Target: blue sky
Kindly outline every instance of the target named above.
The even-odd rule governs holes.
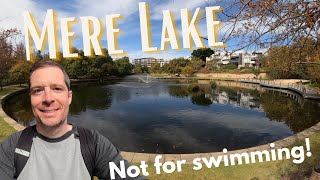
[[[78,34],[78,37],[73,39],[73,45],[82,50],[83,45],[82,44],[80,16],[94,16],[103,21],[105,27],[105,15],[112,14],[121,14],[124,18],[118,21],[118,27],[123,32],[118,37],[118,48],[126,51],[130,59],[142,57],[151,57],[163,58],[167,60],[177,57],[183,57],[190,56],[192,50],[183,49],[178,51],[172,50],[170,46],[168,46],[168,50],[160,53],[154,54],[143,53],[141,49],[140,20],[139,22],[139,8],[138,4],[143,1],[131,0],[119,0],[115,1],[109,0],[61,0],[57,1],[41,0],[11,0],[3,2],[5,4],[0,9],[0,19],[5,19],[0,22],[0,28],[4,29],[11,28],[17,28],[23,31],[23,19],[22,15],[23,11],[29,11],[34,16],[39,27],[42,28],[47,9],[54,9],[57,13],[58,19],[66,17],[74,17],[78,19],[78,23],[72,26],[72,30]],[[203,18],[205,15],[205,7],[208,6],[205,0],[148,0],[143,2],[148,3],[150,8],[152,33],[153,46],[160,48],[160,44],[162,27],[162,10],[169,10],[173,12],[179,36],[180,43],[182,44],[180,18],[180,9],[187,8],[191,10],[193,15],[195,8],[200,7],[203,11]],[[202,36],[207,37],[205,18],[199,21],[199,28]],[[103,47],[107,48],[107,40],[106,33],[104,33],[102,40]],[[207,47],[207,42],[205,39],[204,43]]]

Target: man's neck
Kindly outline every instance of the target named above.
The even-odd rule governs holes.
[[[38,123],[36,126],[37,132],[42,135],[48,138],[58,138],[62,136],[69,131],[73,130],[72,129],[72,125],[68,124],[65,124],[59,127],[52,127],[54,128],[49,127],[45,127],[42,125]]]

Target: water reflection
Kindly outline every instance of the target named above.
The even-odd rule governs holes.
[[[239,88],[220,86],[214,89],[210,88],[209,84],[192,84],[190,85],[182,85],[178,86],[176,85],[172,85],[168,87],[168,91],[170,95],[175,97],[182,98],[190,97],[191,102],[196,105],[204,106],[208,106],[212,104],[212,103],[217,104],[224,104],[233,105],[250,109],[259,109],[263,110],[260,104],[259,99],[261,95],[257,89],[248,90]]]
[[[255,85],[225,82],[219,82],[217,88],[211,88],[209,81],[164,80],[160,81],[153,80],[146,83],[135,76],[107,84],[91,83],[79,84],[73,88],[73,101],[71,105],[68,120],[74,124],[98,130],[115,144],[120,150],[140,152],[163,153],[189,153],[219,151],[223,148],[231,150],[250,147],[275,141],[301,131],[319,122],[320,112],[319,103],[300,99],[296,96],[285,92],[279,93],[268,90]],[[30,101],[27,94],[22,94],[9,100],[5,107],[6,112],[10,112],[11,116],[28,124],[32,118],[32,114],[30,110]]]
[[[104,110],[110,108],[112,103],[112,98],[113,90],[107,86],[101,86],[100,84],[86,83],[80,83],[73,87],[73,97],[72,102],[70,106],[70,114],[73,115],[79,115],[81,111],[82,112],[88,110],[86,109]]]

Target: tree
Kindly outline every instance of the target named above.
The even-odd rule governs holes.
[[[308,68],[308,72],[311,80],[317,83],[320,83],[320,65],[310,65]]]
[[[282,46],[274,47],[270,48],[267,56],[262,59],[265,67],[269,75],[273,78],[302,78],[311,79],[318,82],[317,78],[317,74],[318,66],[320,66],[320,43],[312,39],[303,38],[296,42],[292,43],[292,45],[286,46]],[[303,46],[301,46],[301,42],[305,42]]]
[[[134,68],[134,72],[135,74],[139,74],[143,73],[143,69],[142,71],[143,68],[141,64],[139,63],[137,64],[135,64]]]
[[[108,54],[108,50],[105,48],[103,48],[102,51],[103,55],[96,55],[91,57],[87,57],[86,59],[88,59],[88,67],[87,75],[85,76],[92,78],[102,78],[114,73],[114,68],[112,67],[114,63],[112,57]],[[82,56],[83,55],[82,50],[81,50],[77,52],[81,52],[81,58],[85,58]]]
[[[15,58],[14,54],[15,48],[15,43],[14,45],[15,40],[20,34],[20,33],[17,29],[13,29],[3,30],[0,29],[0,75],[0,87],[2,91],[2,80],[8,77],[8,72],[11,68],[19,59]]]
[[[274,47],[270,48],[268,56],[266,56],[263,60],[265,63],[265,67],[269,76],[273,78],[297,78],[297,74],[294,74],[294,69],[297,68],[297,64],[294,61],[294,53],[292,48],[285,46],[281,46],[277,47]]]
[[[313,0],[307,1],[301,0],[297,1],[287,0],[215,0],[213,1],[209,1],[208,4],[220,5],[225,9],[219,14],[220,19],[219,20],[223,22],[224,28],[221,41],[225,42],[229,42],[228,48],[229,47],[235,50],[238,50],[250,47],[266,48],[276,46],[287,46],[299,41],[300,39],[305,38],[317,39],[319,42],[320,16],[320,4],[318,0]],[[301,43],[299,48],[303,48],[303,43]]]
[[[320,46],[318,49],[313,51],[313,53],[309,54],[310,56],[310,60],[309,58],[310,64],[308,64],[307,71],[310,79],[315,82],[318,83],[320,83]]]
[[[22,82],[27,82],[29,79],[29,73],[32,65],[30,61],[22,61],[12,67],[9,72],[10,77],[11,81],[16,82],[17,82],[21,85]]]
[[[182,74],[188,77],[189,77],[193,75],[195,71],[193,67],[190,65],[183,67],[182,70]]]
[[[116,60],[115,59],[115,63],[114,65],[116,72],[117,70],[117,75],[121,75],[120,76],[131,74],[131,72],[133,68],[132,64],[129,62],[129,58],[127,57],[124,57],[120,58]]]
[[[195,71],[199,71],[202,67],[204,67],[206,63],[201,60],[201,59],[197,57],[193,57],[190,61],[190,65],[192,66]]]
[[[206,58],[212,56],[210,55],[214,54],[214,51],[210,48],[198,48],[200,49],[193,50],[192,54],[190,54],[194,57],[200,58],[203,62],[206,62]]]
[[[15,49],[14,58],[17,60],[22,60],[20,61],[26,60],[26,50],[23,43],[19,43],[19,45],[18,43]]]
[[[115,74],[114,71],[115,71],[113,65],[113,63],[104,63],[101,67],[101,74],[103,77],[107,77],[107,76]]]
[[[68,74],[71,78],[86,78],[86,76],[88,73],[88,60],[78,59],[80,60],[66,60],[66,64],[64,65],[67,65],[66,70]]]
[[[150,72],[150,73],[154,73],[157,74],[161,73],[161,70],[160,63],[153,63],[152,65],[151,63]]]
[[[39,50],[33,53],[35,54],[31,57],[33,57],[32,60],[33,62],[37,62],[43,60],[43,56],[41,51]]]
[[[167,73],[176,74],[176,73],[180,74],[182,70],[182,68],[186,66],[189,62],[189,60],[182,58],[176,58],[171,60],[170,60],[168,64],[166,64],[166,66],[162,69],[165,69]]]
[[[108,50],[105,48],[103,48],[102,51],[103,55],[97,55],[96,54],[95,59],[97,66],[101,67],[104,63],[112,63],[113,59],[112,58],[108,53]]]
[[[87,77],[94,78],[100,78],[101,76],[101,70],[102,69],[98,68],[91,66],[90,68],[89,66],[87,73]]]

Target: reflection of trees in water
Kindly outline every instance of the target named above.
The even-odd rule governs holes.
[[[318,103],[306,100],[301,104],[300,104],[292,99],[275,94],[271,94],[263,93],[261,97],[260,101],[265,111],[268,118],[275,121],[284,122],[296,133],[301,131],[319,122],[320,112],[320,108],[318,105]]]
[[[70,106],[70,114],[73,115],[79,114],[82,111],[86,111],[87,108],[95,110],[98,109],[107,109],[111,107],[112,99],[112,90],[106,86],[96,85],[98,84],[86,83],[81,83],[76,86],[78,86],[73,92],[73,98],[72,102]]]
[[[28,93],[26,92],[24,93],[18,94],[12,97],[7,100],[5,105],[4,110],[9,116],[15,119],[20,123],[24,125],[28,125],[32,120],[33,116],[31,105],[30,97]]]
[[[188,86],[182,85],[172,85],[168,87],[168,92],[171,96],[179,98],[184,98],[189,96],[190,94],[189,89],[188,91]]]
[[[204,105],[208,106],[213,103],[220,104],[230,104],[248,108],[260,108],[259,97],[261,93],[257,90],[252,90],[219,86],[213,90],[209,84],[192,84],[190,85],[173,85],[168,87],[168,91],[170,95],[175,97],[182,98],[191,97],[191,102],[194,104],[203,106]]]
[[[235,105],[240,107],[244,107],[250,109],[259,109],[264,111],[269,119],[275,121],[284,122],[296,133],[301,131],[315,124],[320,121],[320,108],[316,102],[305,100],[300,104],[293,99],[276,94],[264,93],[257,90],[245,89],[235,87],[231,87],[219,86],[214,89],[210,89],[210,85],[200,84],[198,92],[194,92],[190,91],[190,86],[182,85],[184,86],[169,86],[169,93],[171,96],[183,98],[187,97],[191,97],[191,102],[196,105],[204,106],[208,106],[213,103],[220,104],[226,104]]]
[[[212,102],[212,101],[206,97],[205,92],[210,92],[210,90],[205,86],[194,84],[190,84],[192,85],[173,85],[168,87],[168,91],[170,95],[176,97],[181,98],[185,98],[191,96],[191,102],[196,105],[204,106],[208,106],[213,103]]]
[[[205,93],[203,93],[199,92],[201,93],[196,93],[192,94],[191,98],[191,102],[194,104],[202,106],[208,106],[212,104],[212,101],[208,98],[206,98]]]
[[[232,97],[237,97],[238,94],[237,89],[239,88],[234,88],[222,86],[218,86],[217,90],[219,93],[223,92],[227,93],[229,98]]]

